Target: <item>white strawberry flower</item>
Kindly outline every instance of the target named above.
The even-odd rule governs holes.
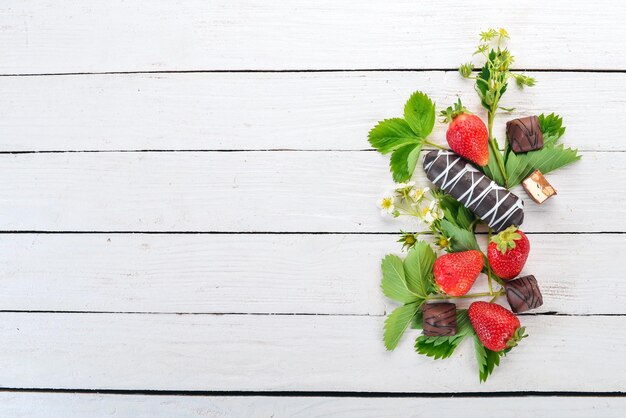
[[[406,183],[397,183],[394,189],[395,190],[401,192],[406,191],[412,189],[415,185],[415,181],[410,181]]]
[[[425,207],[421,208],[420,215],[421,220],[428,225],[430,225],[434,220],[433,214],[432,214],[430,206],[423,206]]]
[[[429,208],[429,212],[430,216],[432,219],[431,223],[435,221],[436,220],[442,219],[444,215],[442,210],[441,209],[437,200],[435,200],[430,203]]]
[[[424,198],[427,192],[430,190],[429,187],[426,187],[422,189],[418,188],[413,188],[409,191],[408,196],[416,203],[420,203]]]
[[[378,202],[378,206],[381,210],[381,215],[386,216],[393,215],[395,211],[395,207],[396,199],[395,195],[391,193],[385,193]]]
[[[418,211],[420,220],[428,225],[432,224],[434,222],[439,219],[443,219],[443,213],[439,207],[438,202],[436,200],[427,205],[424,206]]]

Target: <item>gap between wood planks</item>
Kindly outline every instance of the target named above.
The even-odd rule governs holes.
[[[255,69],[217,70],[155,70],[131,71],[80,72],[34,73],[14,73],[0,74],[0,77],[31,77],[64,76],[99,75],[118,75],[141,74],[178,74],[201,73],[322,73],[345,72],[427,72],[431,71],[454,72],[458,71],[458,68],[422,68],[418,69],[406,68],[355,68],[353,69],[281,69],[283,70]],[[555,72],[588,73],[626,73],[626,70],[618,69],[535,69],[531,68],[519,69],[515,68],[510,70],[515,72],[526,71],[550,73]],[[480,70],[475,68],[474,73]]]
[[[595,398],[604,397],[626,397],[626,392],[615,391],[611,392],[539,391],[531,391],[473,392],[431,393],[415,392],[360,392],[338,391],[208,391],[144,390],[94,389],[16,388],[0,387],[0,392],[60,393],[106,394],[117,395],[179,396],[230,396],[247,397],[251,396],[272,397],[320,397],[343,398],[495,398],[518,397],[591,397]]]
[[[399,231],[389,232],[362,232],[350,231],[346,232],[338,231],[322,231],[318,232],[302,231],[152,231],[130,230],[26,230],[0,230],[0,235],[21,234],[100,234],[113,234],[117,235],[130,234],[161,235],[224,235],[399,235]],[[626,231],[551,231],[549,232],[524,232],[528,235],[625,235]],[[487,235],[487,232],[476,232],[475,235]],[[433,235],[429,231],[424,235]]]
[[[0,310],[0,314],[5,313],[36,314],[111,314],[138,315],[168,315],[181,316],[185,315],[208,316],[320,316],[343,317],[386,317],[388,314],[353,314],[331,313],[315,313],[311,312],[293,313],[252,312],[176,312],[154,311],[105,311],[73,310],[17,310]],[[526,316],[530,317],[537,316],[587,317],[617,317],[626,316],[626,314],[591,313],[583,314],[573,314],[561,313],[554,311],[549,312],[529,313],[516,314],[519,316]]]
[[[202,152],[209,153],[227,153],[250,152],[342,152],[375,152],[376,150],[372,148],[356,149],[292,149],[278,148],[276,149],[171,149],[167,150],[155,149],[130,149],[108,150],[31,150],[9,151],[0,151],[0,155],[41,154],[85,153],[198,153]],[[579,151],[605,153],[619,153],[626,152],[626,150],[604,150],[587,149]],[[423,148],[424,151],[434,150],[434,148]]]

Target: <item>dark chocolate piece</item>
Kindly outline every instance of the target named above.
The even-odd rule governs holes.
[[[512,225],[520,226],[524,220],[523,201],[519,197],[498,185],[455,153],[448,151],[431,151],[424,157],[424,167],[428,179],[447,193],[455,198],[484,221],[497,232],[503,230]]]
[[[422,308],[423,314],[423,327],[424,335],[429,336],[451,336],[456,334],[456,305],[453,303],[443,302],[445,303],[430,303],[424,304]]]
[[[523,187],[531,198],[537,203],[540,204],[542,203],[552,196],[557,194],[556,190],[550,185],[543,175],[539,170],[535,170],[531,175],[522,182]]]
[[[506,123],[506,134],[512,151],[516,153],[521,153],[540,149],[544,146],[543,136],[537,115],[512,120]]]
[[[533,275],[527,275],[508,282],[505,285],[507,299],[514,313],[520,313],[540,307],[543,303],[542,296],[536,280]]]

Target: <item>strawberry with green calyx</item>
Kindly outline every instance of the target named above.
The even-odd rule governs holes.
[[[487,128],[483,121],[477,116],[471,113],[464,107],[460,99],[454,105],[441,112],[445,122],[450,124],[446,133],[446,138],[449,145],[454,152],[471,161],[480,166],[484,166],[488,164],[489,160],[489,153],[488,142],[489,136]]]
[[[521,272],[527,260],[530,249],[530,244],[525,234],[515,226],[511,226],[490,239],[487,252],[489,264],[493,272],[498,276],[504,279],[513,279]]]
[[[483,268],[483,257],[481,251],[472,250],[446,254],[439,257],[435,262],[433,268],[433,273],[437,284],[444,293],[451,296],[462,296],[468,293]]]
[[[481,343],[488,349],[495,352],[499,352],[516,346],[526,335],[524,334],[525,328],[520,326],[519,319],[510,311],[500,305],[493,303],[479,301],[471,304],[468,311],[470,321]]]

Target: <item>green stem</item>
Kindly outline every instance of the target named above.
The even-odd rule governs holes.
[[[432,300],[455,299],[475,298],[492,296],[496,295],[492,292],[481,292],[483,293],[478,293],[468,294],[460,296],[441,295],[433,296],[429,296],[425,299],[427,300]]]
[[[439,145],[427,140],[424,140],[424,144],[432,146],[442,150],[449,150],[449,149],[440,145]]]
[[[500,153],[498,144],[492,134],[494,118],[495,118],[495,110],[488,112],[488,128],[489,144],[491,147],[494,155],[498,164],[499,168],[504,180],[504,187],[507,187],[508,181],[503,161]]]
[[[490,265],[488,261],[488,256],[487,258],[487,269],[488,275],[487,273],[488,279],[488,283],[490,292],[494,291],[493,290],[492,285],[492,274]],[[491,241],[491,237],[492,231],[490,227],[488,230],[488,246]]]
[[[493,275],[493,280],[494,280],[499,284],[504,287],[505,286],[505,282],[497,276],[495,275]]]
[[[490,302],[494,302],[497,298],[505,293],[505,291],[506,290],[502,289],[501,290],[495,293],[493,297],[490,301]]]

